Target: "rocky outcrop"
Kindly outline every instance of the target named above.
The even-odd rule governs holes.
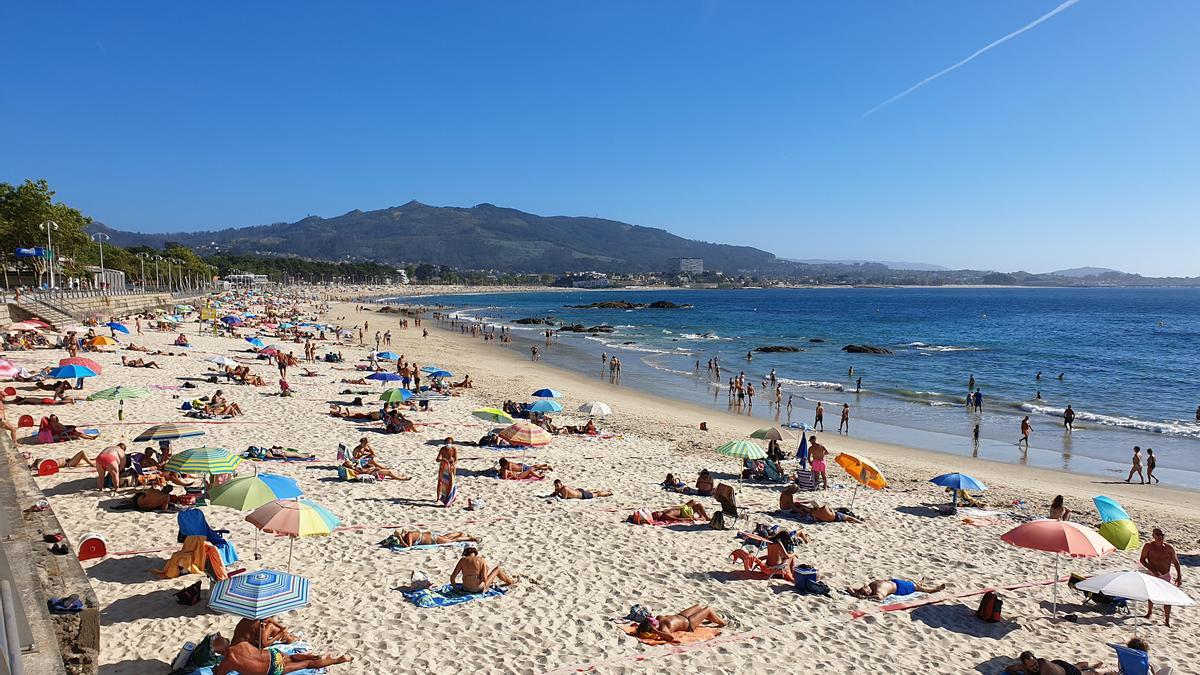
[[[513,321],[514,324],[529,325],[553,325],[554,321],[551,317],[540,318],[536,317],[526,317]]]
[[[801,352],[805,350],[792,346],[787,346],[773,345],[771,346],[761,346],[753,349],[754,352],[765,353],[781,353]]]
[[[813,338],[809,339],[810,344],[811,343],[824,343],[825,341],[824,339],[818,338]]]
[[[622,300],[617,301],[607,301],[597,302],[585,305],[565,305],[564,307],[575,309],[616,309],[623,310],[648,308],[655,309],[688,309],[693,307],[689,304],[678,304],[667,301],[660,300],[648,304],[644,303],[635,303]]]
[[[889,355],[893,354],[892,350],[882,347],[863,344],[861,345],[851,344],[843,347],[842,351],[853,353],[863,353]]]
[[[604,324],[590,327],[586,327],[582,324],[562,325],[558,330],[560,332],[585,333],[612,333],[615,329],[612,327]]]

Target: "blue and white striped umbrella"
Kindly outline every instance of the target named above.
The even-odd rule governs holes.
[[[250,619],[260,619],[272,617],[291,610],[305,608],[309,603],[309,581],[303,577],[284,572],[263,569],[253,572],[246,572],[214,583],[209,600],[209,607],[214,610]]]

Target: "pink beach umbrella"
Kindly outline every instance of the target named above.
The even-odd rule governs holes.
[[[1019,526],[1001,536],[1002,540],[1015,546],[1054,553],[1055,564],[1052,614],[1056,614],[1060,556],[1065,555],[1075,558],[1099,557],[1117,549],[1096,532],[1072,522],[1045,519],[1029,522]]]
[[[20,369],[17,365],[10,361],[5,359],[0,359],[0,377],[7,378],[15,377],[20,371]]]

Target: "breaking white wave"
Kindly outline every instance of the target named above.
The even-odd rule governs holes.
[[[977,347],[946,345],[931,345],[920,342],[911,342],[902,346],[911,347],[920,351],[935,352],[949,352],[972,351],[983,351],[985,348]]]
[[[1115,427],[1158,433],[1195,437],[1200,438],[1200,423],[1180,421],[1158,421],[1106,415],[1076,410],[1075,415],[1076,421]],[[1024,412],[1061,418],[1066,409],[1056,407],[1031,403],[1024,403],[1019,406]]]
[[[845,391],[845,386],[838,383],[819,381],[796,380],[788,378],[778,378],[778,382],[790,387],[821,389],[836,391]]]

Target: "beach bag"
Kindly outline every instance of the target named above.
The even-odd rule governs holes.
[[[414,589],[426,589],[431,587],[432,583],[429,577],[423,572],[419,570],[415,570],[411,573],[410,582],[410,587]]]
[[[722,512],[717,512],[712,517],[709,523],[710,528],[716,530],[728,530],[729,527],[725,520],[725,514]]]
[[[1001,613],[1003,601],[995,591],[988,591],[982,597],[976,613],[977,617],[986,622],[992,623],[1001,621],[1002,617]]]
[[[194,605],[200,602],[201,596],[201,582],[198,581],[193,584],[176,593],[176,598],[178,603],[184,605]]]

